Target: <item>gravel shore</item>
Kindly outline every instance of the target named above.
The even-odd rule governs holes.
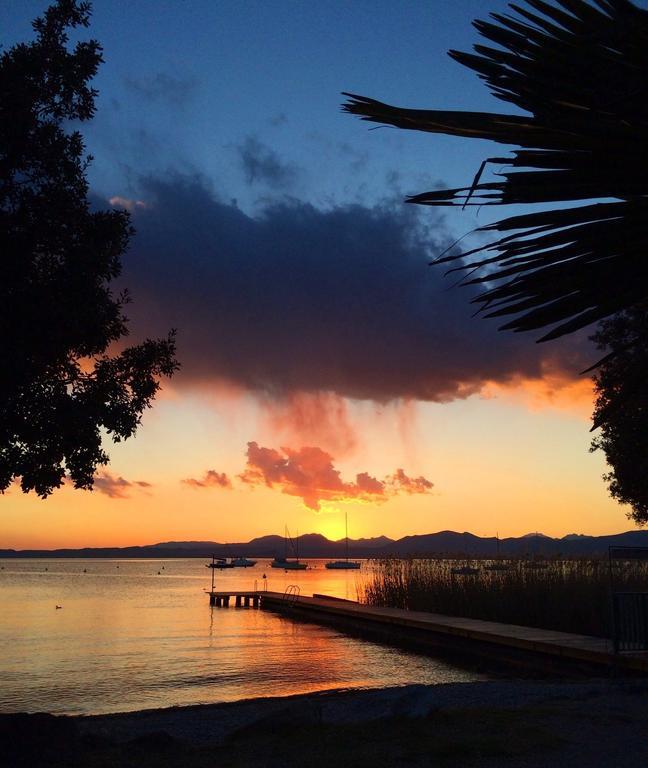
[[[602,766],[631,767],[648,764],[648,681],[634,679],[567,682],[500,681],[326,692],[289,697],[257,699],[225,704],[152,710],[130,713],[85,717],[55,717],[47,715],[7,715],[0,717],[0,738],[12,751],[4,754],[7,766],[172,766],[248,766],[272,768],[301,761],[314,768],[334,760],[345,766],[399,765],[508,766],[519,768]]]

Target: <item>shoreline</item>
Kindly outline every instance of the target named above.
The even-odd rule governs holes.
[[[419,718],[439,710],[466,710],[493,707],[501,709],[518,709],[557,700],[586,700],[638,692],[648,694],[648,683],[632,678],[617,680],[596,678],[584,681],[527,680],[523,679],[446,683],[431,685],[414,684],[401,686],[368,688],[336,688],[309,693],[249,698],[231,702],[163,707],[126,712],[92,715],[58,715],[77,722],[83,732],[107,736],[121,742],[163,731],[173,737],[194,743],[217,744],[228,738],[238,730],[248,728],[258,722],[280,721],[296,716],[300,723],[309,722],[335,724],[386,719],[390,717]]]
[[[253,698],[235,702],[151,709],[103,715],[0,714],[0,738],[14,748],[7,765],[79,766],[130,765],[198,766],[208,757],[225,766],[280,766],[295,750],[312,749],[303,759],[317,767],[322,753],[330,759],[344,759],[335,751],[343,748],[367,755],[356,762],[345,760],[344,765],[364,765],[378,758],[377,750],[396,750],[386,765],[400,765],[398,755],[409,755],[403,765],[429,765],[430,750],[441,750],[438,765],[444,765],[443,755],[464,754],[461,765],[470,765],[476,755],[480,766],[608,765],[639,765],[648,750],[641,733],[648,709],[648,682],[635,679],[593,679],[573,682],[507,680],[359,689],[339,689],[280,697]]]

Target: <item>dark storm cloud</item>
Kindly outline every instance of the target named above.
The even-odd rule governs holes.
[[[192,77],[181,78],[164,72],[159,72],[153,75],[140,77],[124,76],[124,84],[140,98],[150,102],[161,101],[170,103],[177,107],[185,105],[192,98],[198,84],[197,80]]]
[[[441,251],[449,239],[438,217],[396,201],[372,207],[349,205],[325,211],[294,201],[267,207],[255,218],[220,200],[197,177],[144,181],[141,196],[146,204],[133,207],[133,222],[138,232],[125,261],[124,280],[135,300],[128,310],[135,334],[162,334],[171,326],[179,328],[179,355],[184,365],[176,384],[226,380],[252,391],[278,396],[295,392],[332,392],[345,396],[383,401],[399,397],[441,401],[467,396],[479,390],[485,381],[507,382],[517,376],[538,377],[548,368],[575,375],[591,358],[581,342],[535,345],[531,336],[497,333],[494,322],[473,318],[467,289],[452,289],[440,270],[426,266],[430,256]]]
[[[285,188],[291,185],[296,178],[297,172],[295,167],[282,161],[276,152],[252,136],[248,136],[236,149],[248,184],[262,183],[276,187]]]

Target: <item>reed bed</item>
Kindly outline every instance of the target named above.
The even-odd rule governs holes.
[[[453,560],[412,558],[376,560],[366,580],[360,587],[360,598],[365,604],[409,609],[603,637],[611,637],[610,578],[608,559],[555,560],[538,562],[518,559],[499,561],[507,566],[507,570],[487,570],[495,561],[472,562],[473,567],[480,569],[476,575],[455,575],[451,571],[462,564]],[[620,561],[613,564],[614,589],[618,591],[648,591],[648,563],[637,561]]]

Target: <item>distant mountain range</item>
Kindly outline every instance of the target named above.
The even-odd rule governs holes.
[[[484,557],[494,556],[498,553],[504,556],[558,555],[571,556],[605,554],[610,546],[648,546],[648,530],[636,530],[618,534],[605,536],[590,536],[582,534],[570,534],[561,538],[550,538],[538,532],[515,538],[480,537],[473,534],[444,531],[429,534],[409,536],[396,540],[383,536],[349,541],[349,554],[353,557],[398,557],[412,555],[436,555]],[[43,550],[24,550],[0,549],[0,558],[30,557],[119,558],[209,557],[213,554],[222,557],[243,555],[251,557],[272,557],[285,552],[285,539],[277,535],[268,535],[243,543],[223,543],[208,541],[172,541],[142,546]],[[345,540],[332,541],[319,534],[305,534],[298,537],[297,544],[300,557],[314,557],[331,558],[343,556],[346,550]]]

